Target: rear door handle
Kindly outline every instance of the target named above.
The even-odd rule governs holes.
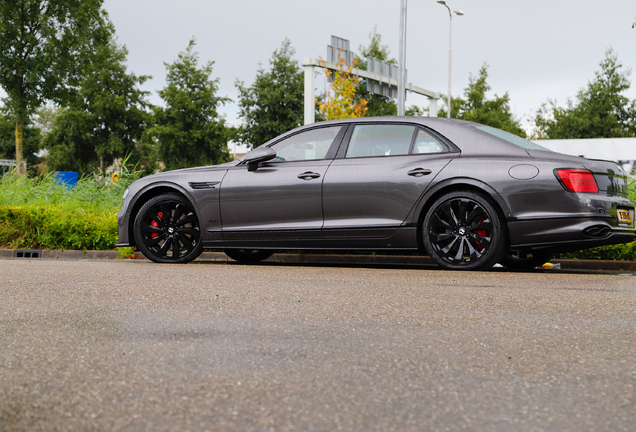
[[[433,172],[429,169],[417,168],[412,170],[407,173],[409,176],[420,177],[431,174]]]
[[[308,180],[318,178],[320,177],[320,174],[318,173],[308,171],[300,174],[297,176],[299,179]]]

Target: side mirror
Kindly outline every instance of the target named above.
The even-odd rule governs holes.
[[[246,154],[244,160],[248,166],[248,171],[254,171],[258,168],[258,164],[272,159],[276,156],[276,151],[269,147],[260,147]]]

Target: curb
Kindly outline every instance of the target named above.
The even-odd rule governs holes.
[[[369,265],[389,265],[436,266],[433,260],[427,256],[379,255],[329,254],[299,254],[277,253],[265,261],[295,264],[328,264]],[[67,259],[71,260],[84,259],[116,259],[120,252],[114,250],[102,251],[92,250],[86,251],[64,250],[36,250],[0,249],[0,258],[33,259]],[[636,272],[636,261],[583,260],[564,260],[551,260],[555,264],[560,264],[561,269],[570,270],[630,271]],[[228,256],[221,252],[203,252],[197,261],[234,262]],[[149,261],[137,250],[134,254],[134,259]]]

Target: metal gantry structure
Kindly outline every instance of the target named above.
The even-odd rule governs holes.
[[[316,68],[328,69],[334,71],[346,71],[350,66],[352,74],[367,81],[367,89],[372,93],[380,94],[392,98],[397,92],[398,104],[398,115],[403,117],[406,91],[422,95],[429,99],[429,115],[436,118],[438,110],[437,102],[440,98],[440,94],[406,82],[406,73],[403,60],[401,68],[387,62],[369,57],[367,59],[367,70],[363,70],[353,66],[354,55],[349,49],[349,41],[332,35],[331,44],[327,46],[327,61],[310,57],[305,57],[303,62],[304,70],[304,124],[315,123],[315,76]],[[344,59],[344,65],[337,61],[340,58]]]

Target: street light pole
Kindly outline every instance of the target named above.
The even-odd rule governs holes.
[[[406,41],[406,24],[407,0],[401,0],[400,5],[400,26],[399,47],[399,51],[398,90],[397,116],[405,116],[405,99],[406,93],[405,84],[405,79]]]
[[[454,13],[460,16],[465,14],[460,10],[458,10],[451,12],[451,9],[447,5],[445,0],[438,0],[437,3],[441,4],[447,8],[449,13],[449,44],[448,67],[448,82],[447,105],[447,118],[451,118],[451,77],[452,55],[452,14]]]

